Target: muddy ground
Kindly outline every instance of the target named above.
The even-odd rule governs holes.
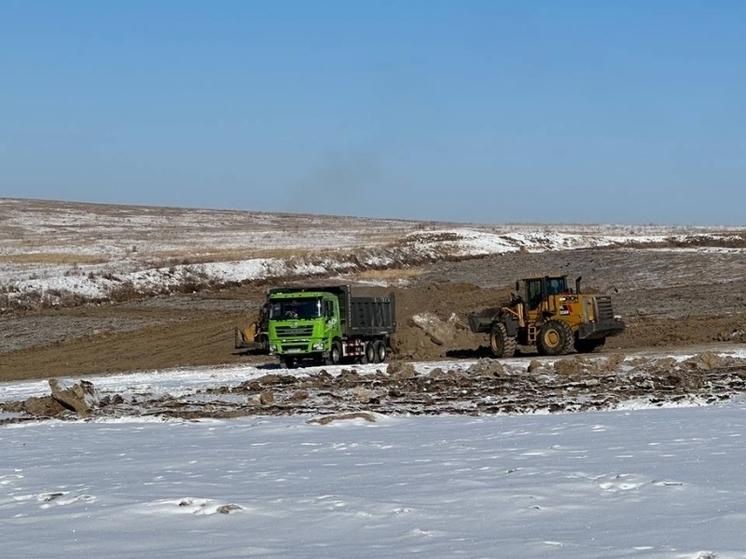
[[[467,314],[505,299],[515,278],[540,273],[566,273],[573,277],[581,275],[586,288],[613,294],[616,312],[622,315],[629,326],[623,335],[610,339],[603,353],[623,352],[634,349],[676,347],[713,342],[746,342],[746,253],[734,250],[683,250],[597,249],[559,252],[506,254],[458,262],[434,263],[403,272],[410,284],[383,290],[396,292],[399,330],[392,341],[398,360],[430,360],[442,358],[473,358],[486,355],[486,337],[472,334],[466,325]],[[270,357],[246,355],[233,348],[233,327],[251,321],[270,284],[258,282],[248,285],[198,293],[71,308],[44,309],[0,317],[0,380],[82,376],[89,374],[193,366],[273,362]],[[456,320],[451,337],[438,345],[413,323],[413,315],[430,312],[443,321]],[[532,353],[523,348],[528,360]]]

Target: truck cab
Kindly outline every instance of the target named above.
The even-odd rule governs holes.
[[[319,360],[330,352],[333,339],[340,334],[339,305],[337,298],[329,293],[309,291],[307,292],[278,292],[270,295],[269,322],[270,353],[280,356],[292,357],[301,355]]]

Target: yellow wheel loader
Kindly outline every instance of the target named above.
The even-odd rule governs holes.
[[[623,332],[625,325],[621,318],[614,314],[610,295],[581,294],[580,277],[576,279],[574,289],[568,286],[566,275],[531,277],[516,281],[515,293],[511,293],[511,301],[497,308],[486,309],[468,316],[471,331],[488,334],[492,355],[498,358],[513,356],[518,345],[536,347],[540,355],[563,355],[575,350],[581,354],[600,350],[608,337],[615,336]]]
[[[257,354],[269,353],[268,323],[269,315],[269,306],[266,302],[260,309],[257,319],[245,328],[236,327],[234,332],[236,349],[242,349],[248,352]]]

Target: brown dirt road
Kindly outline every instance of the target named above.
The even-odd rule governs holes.
[[[746,255],[738,251],[666,251],[617,249],[573,251],[531,254],[521,253],[428,265],[405,287],[396,287],[399,330],[393,341],[400,358],[412,360],[436,359],[446,357],[476,357],[483,354],[484,336],[476,336],[463,328],[445,345],[435,345],[410,319],[416,313],[429,312],[446,321],[454,312],[464,325],[466,314],[503,300],[515,278],[539,272],[581,274],[585,285],[600,290],[615,286],[615,311],[623,315],[629,327],[623,335],[608,342],[605,352],[653,347],[676,347],[714,342],[746,342]],[[40,310],[0,318],[0,380],[31,379],[192,366],[271,361],[270,357],[241,355],[233,347],[233,327],[251,321],[268,285],[259,284],[191,294],[105,305]]]

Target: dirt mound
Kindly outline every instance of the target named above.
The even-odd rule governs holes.
[[[509,299],[510,289],[481,288],[473,284],[444,282],[425,286],[419,286],[396,290],[398,330],[392,338],[392,347],[400,359],[419,360],[435,359],[449,356],[457,352],[475,352],[487,342],[485,336],[475,335],[469,330],[467,315],[473,312],[478,312],[487,307],[494,307],[501,302]]]

